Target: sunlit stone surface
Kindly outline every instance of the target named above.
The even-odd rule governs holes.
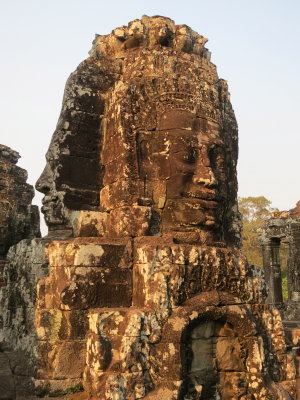
[[[3,305],[4,320],[1,337],[6,356],[16,361],[18,367],[13,372],[16,385],[16,398],[58,394],[75,384],[83,384],[86,398],[114,400],[281,399],[294,399],[295,371],[292,357],[287,351],[280,314],[273,305],[264,303],[267,295],[262,270],[249,265],[240,251],[240,217],[237,206],[237,125],[230,102],[226,81],[219,78],[209,52],[204,46],[207,40],[185,25],[176,25],[169,18],[145,16],[94,40],[90,55],[71,75],[66,86],[61,114],[47,154],[46,167],[35,187],[44,194],[42,211],[49,228],[49,237],[21,242],[9,250],[6,272],[7,282]]]

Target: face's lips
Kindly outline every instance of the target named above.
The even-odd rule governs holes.
[[[192,187],[194,188],[189,188],[185,191],[180,193],[183,198],[185,198],[196,199],[208,201],[214,201],[220,203],[226,201],[228,193],[222,186],[218,190],[205,188],[207,189],[203,190],[203,188],[196,188]]]
[[[58,196],[53,196],[45,195],[43,199],[42,200],[42,204],[45,205],[49,203],[57,203],[58,199]]]
[[[204,200],[209,201],[216,201],[216,202],[220,201],[220,197],[216,195],[216,192],[214,191],[187,191],[189,192],[184,192],[182,193],[182,197],[187,198]]]
[[[58,196],[55,196],[45,195],[43,199],[42,200],[42,204],[41,211],[44,215],[45,214],[49,212],[52,212],[53,208],[57,206],[58,204]]]

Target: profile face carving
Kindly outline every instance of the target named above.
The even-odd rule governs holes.
[[[52,227],[60,228],[64,228],[68,227],[68,212],[64,204],[64,191],[57,190],[56,185],[56,181],[58,177],[58,163],[55,159],[52,150],[51,145],[46,155],[46,165],[41,175],[36,183],[36,189],[40,192],[44,194],[44,198],[42,200],[42,206],[41,210],[44,215],[45,221],[51,230]]]
[[[102,93],[107,91],[114,81],[114,67],[111,62],[89,58],[81,63],[75,72],[71,74],[66,85],[61,113],[46,156],[46,166],[36,185],[36,189],[44,194],[42,210],[49,230],[62,230],[71,228],[71,212],[79,210],[99,210],[99,193],[102,183],[102,170],[99,162],[100,154],[100,132],[101,118],[103,114],[104,104]]]
[[[50,230],[68,229],[71,227],[70,222],[70,212],[73,210],[89,210],[98,209],[99,203],[99,193],[101,182],[101,168],[98,160],[99,154],[99,148],[92,140],[91,147],[88,143],[85,151],[89,157],[83,157],[83,151],[80,155],[74,150],[74,146],[67,135],[64,141],[65,148],[59,143],[61,147],[56,143],[52,142],[46,155],[46,165],[41,175],[36,184],[36,189],[44,194],[42,202],[43,205],[41,210],[44,215],[45,220]],[[78,148],[79,137],[75,135],[75,142]],[[86,141],[86,136],[82,138]]]

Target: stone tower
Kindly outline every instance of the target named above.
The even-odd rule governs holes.
[[[226,83],[218,75],[205,44],[207,40],[185,25],[176,25],[169,18],[145,16],[104,36],[97,36],[88,58],[71,75],[66,86],[61,114],[46,157],[46,167],[35,187],[45,195],[42,210],[49,228],[48,237],[30,242],[21,242],[10,251],[8,269],[19,284],[18,295],[21,299],[22,322],[15,311],[10,324],[4,325],[2,337],[8,349],[8,340],[28,362],[19,377],[24,391],[41,396],[51,393],[58,393],[74,384],[82,384],[87,398],[112,400],[282,399],[294,399],[295,371],[292,357],[287,352],[281,318],[275,307],[265,304],[266,291],[261,270],[249,265],[240,251],[240,217],[238,212],[236,168],[238,148],[237,126]],[[30,289],[25,286],[20,264],[25,258]],[[13,294],[16,288],[8,277],[8,290]]]

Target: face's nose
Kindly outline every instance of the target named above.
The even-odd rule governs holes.
[[[211,164],[209,156],[209,150],[207,145],[202,145],[201,149],[199,150],[199,154],[196,161],[196,167],[195,172],[193,176],[193,183],[198,185],[202,185],[209,188],[213,187],[217,185],[217,180],[214,175],[213,171],[211,167]]]
[[[36,190],[46,195],[46,194],[50,192],[50,191],[53,186],[53,174],[49,164],[47,163],[41,175],[37,181],[35,185]]]

